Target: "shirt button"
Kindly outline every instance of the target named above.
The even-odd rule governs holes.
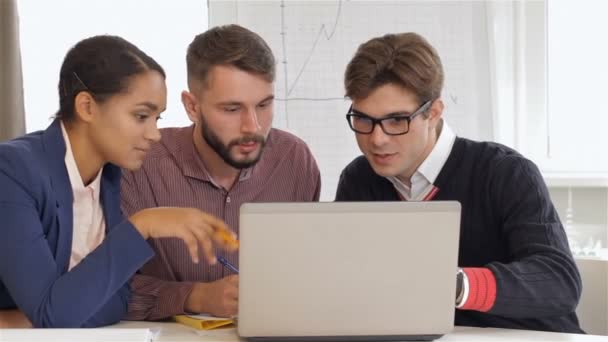
[[[228,196],[226,199],[226,203],[230,203],[231,202],[231,198]]]

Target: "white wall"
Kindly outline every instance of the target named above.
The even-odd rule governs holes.
[[[106,34],[118,35],[132,42],[162,65],[167,74],[168,98],[167,110],[163,115],[164,119],[159,122],[160,126],[181,126],[190,124],[180,101],[180,91],[186,88],[186,68],[185,57],[187,47],[196,34],[206,31],[208,23],[206,0],[181,0],[177,1],[155,0],[138,1],[134,0],[55,0],[49,1],[27,0],[19,0],[20,25],[26,118],[26,127],[28,132],[46,128],[50,122],[50,118],[58,109],[57,85],[61,63],[69,48],[82,39],[93,35]]]

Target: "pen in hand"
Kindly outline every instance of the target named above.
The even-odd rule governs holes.
[[[237,274],[239,273],[239,270],[225,259],[224,257],[218,256],[217,259],[223,266],[227,268],[233,272]]]

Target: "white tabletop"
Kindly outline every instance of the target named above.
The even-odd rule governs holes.
[[[579,342],[596,341],[608,341],[608,336],[588,335],[554,333],[533,331],[487,328],[457,327],[453,332],[444,336],[437,341],[441,342],[462,341],[487,341],[491,342],[498,341],[573,341]],[[196,330],[180,324],[174,323],[132,322],[122,322],[111,327],[114,328],[150,328],[157,332],[153,341],[240,341],[235,328],[222,329],[206,331]]]

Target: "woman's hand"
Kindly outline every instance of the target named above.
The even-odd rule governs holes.
[[[24,315],[22,311],[13,309],[11,310],[0,310],[0,329],[7,328],[32,328],[32,325],[28,318]]]
[[[198,263],[199,244],[203,248],[203,252],[210,264],[215,264],[216,260],[213,248],[214,243],[218,246],[228,251],[233,251],[238,249],[238,242],[235,235],[222,220],[193,208],[160,207],[141,210],[128,218],[145,239],[152,238],[174,237],[182,239],[186,243],[194,263]]]

